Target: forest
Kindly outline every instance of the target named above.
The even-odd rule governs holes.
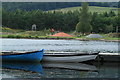
[[[62,8],[73,7],[81,6],[81,2],[3,2],[2,5],[3,8],[9,11],[13,11],[17,9],[26,10],[24,11],[29,11],[33,10],[38,9],[45,11],[58,9]],[[106,7],[113,7],[120,8],[119,3],[120,5],[120,2],[89,2],[89,6],[93,6]]]
[[[61,11],[57,12],[59,11],[45,11],[38,9],[27,11],[28,10],[18,9],[9,11],[9,10],[4,9],[4,7],[3,6],[2,13],[2,26],[4,27],[8,27],[14,29],[31,30],[31,26],[34,24],[38,25],[37,26],[37,30],[39,31],[40,30],[45,30],[53,28],[57,31],[62,31],[66,32],[75,31],[76,24],[79,22],[79,17],[81,14],[81,10],[71,11],[66,12],[66,13]],[[90,15],[90,23],[92,27],[92,31],[90,32],[97,33],[103,33],[116,32],[116,28],[119,24],[120,26],[120,17],[113,11],[111,11],[109,12],[98,13],[98,12],[89,13]]]

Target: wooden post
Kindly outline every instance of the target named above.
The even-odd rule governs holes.
[[[116,33],[118,33],[118,26],[116,26]]]

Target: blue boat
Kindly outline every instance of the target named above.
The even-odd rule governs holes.
[[[2,52],[2,55],[0,55],[0,58],[2,58],[2,61],[24,61],[24,62],[28,61],[32,62],[36,61],[37,62],[41,61],[43,57],[44,49],[43,49],[39,51],[26,52],[24,53],[12,53],[8,52],[10,53],[5,52],[7,53]]]

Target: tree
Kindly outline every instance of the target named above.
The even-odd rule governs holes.
[[[105,32],[108,33],[113,31],[113,26],[111,25],[107,25],[105,29]]]
[[[76,26],[76,32],[80,32],[84,34],[84,33],[88,33],[91,32],[92,28],[92,26],[90,24],[90,15],[88,11],[88,3],[84,2],[82,4],[81,14],[80,12],[80,18],[78,24]]]
[[[110,17],[116,16],[115,12],[114,11],[110,11],[109,14]]]
[[[102,15],[104,16],[102,17],[109,17],[109,14],[106,12],[105,11]]]

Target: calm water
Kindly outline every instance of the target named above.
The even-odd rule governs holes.
[[[68,51],[73,52],[92,52],[96,51],[105,52],[112,52],[110,53],[116,52],[120,52],[120,50],[118,48],[118,42],[112,42],[96,41],[87,41],[71,40],[43,40],[27,39],[2,39],[2,50],[5,51],[33,51],[43,49],[45,49],[45,51],[51,51],[60,52],[58,51],[63,52],[61,51],[66,52]]]
[[[63,63],[27,63],[4,63],[2,64],[3,68],[0,68],[0,69],[2,72],[2,78],[118,78],[120,73],[120,63],[110,62],[109,63],[107,62],[102,63],[98,62],[90,64],[82,63],[73,63],[69,64]],[[113,42],[95,41],[88,41],[70,40],[44,40],[26,39],[2,39],[2,50],[5,51],[32,51],[39,50],[43,48],[46,52],[51,51],[60,52],[58,51],[69,52],[67,51],[76,52],[92,52],[96,51],[105,52],[112,52],[110,53],[116,52],[120,52],[119,48],[118,50],[118,46],[119,46],[117,42]],[[67,65],[69,65],[70,66],[66,68]]]
[[[68,64],[62,63],[59,64],[63,67],[59,66],[56,66],[56,67],[53,65],[58,65],[58,64],[52,63],[41,63],[41,64],[39,63],[33,66],[33,64],[29,64],[29,67],[28,65],[20,64],[19,66],[19,63],[15,64],[12,63],[6,64],[4,62],[3,66],[4,68],[1,69],[2,73],[2,78],[119,78],[120,74],[119,76],[120,72],[118,71],[120,71],[120,67],[119,63],[103,63],[98,65],[98,62],[97,64],[89,65],[91,64],[80,63],[76,63],[76,66],[74,63],[69,64],[69,68],[67,70],[64,66],[65,66]],[[73,65],[77,67],[76,69],[72,68],[71,68]],[[77,65],[81,64],[80,65],[80,66]]]

